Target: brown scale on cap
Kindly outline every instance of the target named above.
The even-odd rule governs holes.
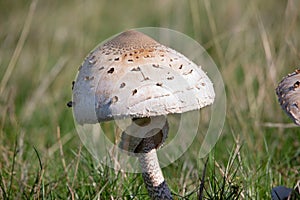
[[[278,97],[278,100],[282,108],[294,122],[295,124],[300,125],[300,69],[296,69],[294,72],[283,78],[276,89],[276,93]]]
[[[125,64],[132,63],[143,62],[143,59],[151,58],[156,56],[155,48],[162,45],[151,38],[145,35],[133,30],[129,30],[119,35],[106,43],[96,51],[102,51],[103,54],[107,56],[108,60],[122,62]],[[114,55],[114,59],[110,58]]]

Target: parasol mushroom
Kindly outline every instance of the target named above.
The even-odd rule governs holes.
[[[276,89],[276,93],[278,97],[278,100],[282,108],[287,114],[294,122],[296,125],[300,126],[300,73],[300,69],[296,69],[293,73],[289,74],[281,80]],[[300,189],[299,185],[300,181],[298,181],[296,185],[294,190],[290,188],[287,188],[283,186],[279,186],[272,188],[271,192],[272,200],[291,199],[297,199],[300,195]]]
[[[294,122],[295,124],[300,125],[300,97],[299,99],[300,93],[300,70],[298,69],[294,71],[294,72],[283,78],[276,89],[276,93],[278,97],[278,100],[282,108]]]
[[[73,88],[73,101],[68,105],[73,107],[75,120],[80,124],[92,124],[117,119],[131,119],[132,123],[123,130],[119,147],[131,154],[138,156],[145,184],[151,199],[172,199],[171,193],[164,179],[158,160],[156,151],[163,143],[167,137],[169,127],[166,117],[169,114],[186,112],[199,109],[213,103],[215,95],[212,83],[206,74],[202,69],[183,55],[174,50],[159,43],[150,37],[140,32],[133,30],[128,30],[116,36],[95,49],[89,54],[79,69],[79,72]]]

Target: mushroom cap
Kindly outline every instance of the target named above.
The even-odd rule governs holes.
[[[283,78],[276,89],[276,93],[278,97],[278,100],[282,108],[294,122],[295,124],[300,125],[300,74],[300,70],[298,69],[294,72]]]
[[[204,71],[198,66],[183,55],[174,50],[159,43],[145,34],[133,30],[129,30],[122,33],[110,40],[99,46],[89,54],[79,69],[79,72],[73,88],[73,108],[75,119],[79,124],[94,123],[115,119],[151,117],[196,110],[213,103],[215,95],[212,83]]]

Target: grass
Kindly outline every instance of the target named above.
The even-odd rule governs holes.
[[[0,198],[8,199],[147,199],[147,193],[140,175],[114,171],[106,166],[97,163],[82,144],[76,132],[71,110],[66,107],[66,103],[71,99],[71,84],[81,63],[88,52],[104,39],[123,30],[136,27],[159,26],[174,29],[184,33],[197,40],[207,50],[218,66],[224,80],[227,98],[227,109],[225,125],[220,139],[207,158],[197,160],[198,147],[196,139],[189,149],[179,160],[167,167],[163,171],[175,197],[179,199],[198,199],[200,184],[204,184],[202,195],[203,199],[270,199],[270,189],[275,186],[282,185],[292,188],[300,178],[300,129],[289,125],[291,121],[280,108],[277,102],[274,89],[283,76],[293,71],[299,65],[300,55],[300,39],[299,2],[292,0],[275,2],[268,0],[240,1],[236,0],[220,1],[215,0],[165,1],[93,1],[43,1],[34,0],[22,2],[0,1],[0,75],[1,79],[0,92]],[[207,159],[205,179],[201,180]]]

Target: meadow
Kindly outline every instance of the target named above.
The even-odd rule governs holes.
[[[281,109],[274,91],[280,79],[300,66],[300,3],[296,0],[278,1],[264,0],[241,1],[237,0],[218,1],[214,0],[190,0],[186,1],[172,0],[159,1],[75,0],[51,0],[10,1],[0,0],[0,199],[148,199],[141,175],[116,171],[96,161],[82,143],[76,131],[71,109],[65,105],[72,99],[71,85],[83,60],[92,49],[102,41],[125,30],[142,27],[164,27],[184,33],[195,40],[204,47],[215,62],[223,78],[226,94],[226,117],[221,136],[209,155],[204,158],[197,158],[200,135],[185,154],[172,164],[162,169],[175,199],[198,199],[202,194],[202,199],[270,199],[270,189],[281,184],[292,189],[300,178],[300,130]]]

